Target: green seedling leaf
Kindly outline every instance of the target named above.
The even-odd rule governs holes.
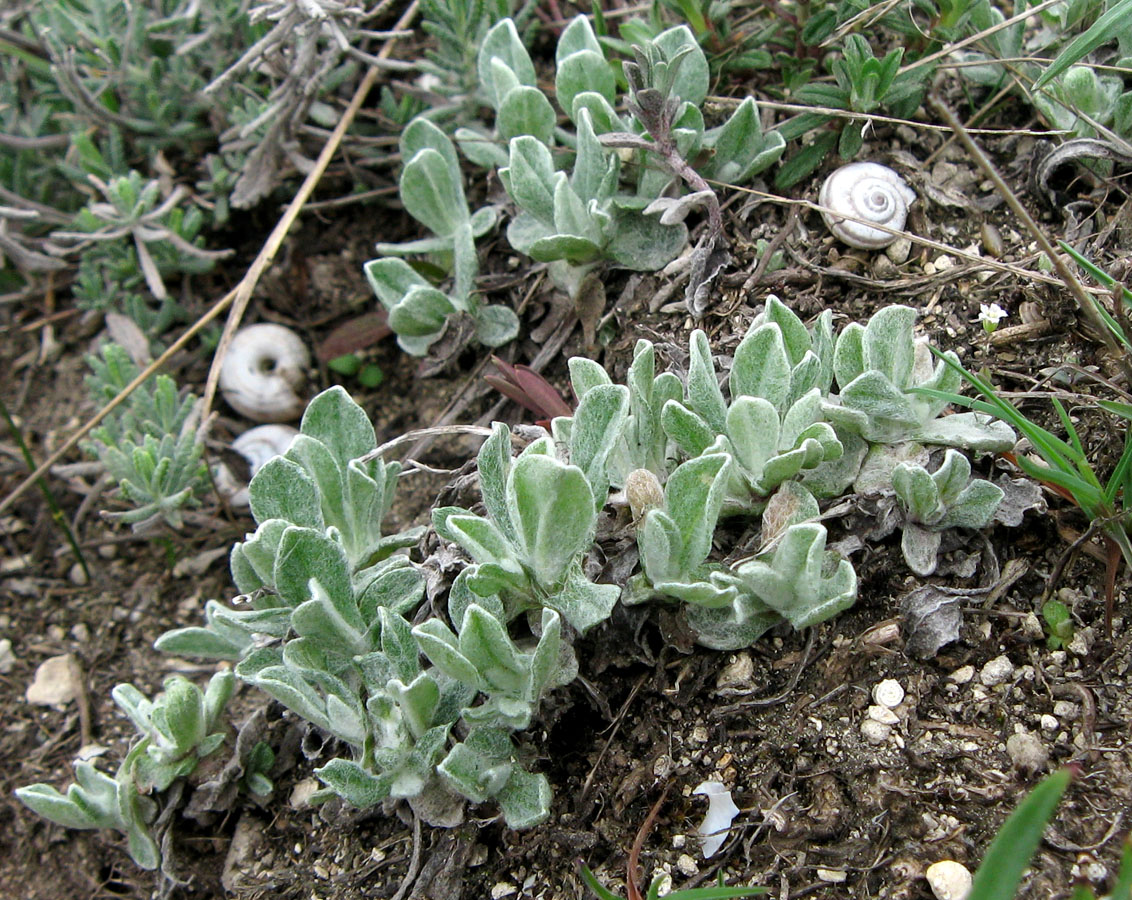
[[[1043,832],[1071,779],[1069,769],[1062,769],[1044,779],[1023,801],[1005,822],[988,849],[976,873],[968,900],[1014,900],[1022,876],[1041,840]]]

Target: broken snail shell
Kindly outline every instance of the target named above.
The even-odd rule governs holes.
[[[299,336],[286,327],[269,323],[246,326],[235,334],[222,366],[219,382],[224,399],[238,412],[256,422],[283,422],[299,418],[305,407],[305,400],[297,391],[303,386],[310,361],[309,352]]]
[[[829,175],[823,184],[819,197],[820,205],[833,211],[820,213],[833,234],[849,246],[862,249],[880,249],[894,242],[899,236],[861,222],[839,217],[838,212],[897,230],[903,230],[908,208],[916,199],[916,194],[896,172],[886,166],[869,162],[856,162],[840,167]]]
[[[249,429],[234,440],[231,447],[247,461],[252,478],[268,460],[286,453],[294,437],[300,432],[291,426],[282,424],[266,424]],[[214,477],[217,489],[227,498],[230,505],[239,508],[247,508],[250,504],[248,485],[240,482],[227,465],[221,463],[214,468]]]

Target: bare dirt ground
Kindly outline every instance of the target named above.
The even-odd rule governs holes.
[[[945,857],[975,867],[1005,816],[1046,770],[1071,762],[1080,770],[1026,879],[1026,898],[1066,898],[1078,876],[1105,883],[1132,822],[1132,630],[1122,574],[1111,637],[1102,627],[1103,567],[1082,551],[1049,583],[1085,519],[1050,493],[1047,508],[954,552],[948,573],[928,580],[959,595],[961,638],[926,660],[908,654],[900,600],[923,583],[907,572],[895,537],[854,553],[861,598],[851,611],[809,633],[773,632],[739,655],[692,647],[678,618],[659,608],[624,610],[576,644],[583,678],[554,697],[524,747],[556,789],[552,819],[529,833],[509,832],[487,805],[452,832],[416,828],[402,809],[361,814],[334,804],[311,810],[296,791],[319,763],[318,748],[278,706],[266,705],[270,739],[279,750],[274,795],[263,803],[244,802],[207,824],[179,821],[173,831],[182,886],[137,870],[114,834],[66,831],[36,818],[13,798],[13,788],[40,780],[63,788],[78,748],[93,741],[120,756],[129,734],[109,697],[113,685],[128,680],[149,694],[174,670],[202,679],[212,670],[165,657],[150,648],[163,630],[198,621],[204,600],[232,595],[224,552],[252,523],[209,508],[181,534],[140,540],[99,520],[91,476],[71,474],[51,482],[87,553],[93,577],[84,583],[40,496],[28,492],[1,521],[0,638],[10,640],[14,661],[0,673],[0,894],[28,900],[170,897],[307,898],[582,898],[575,861],[583,858],[611,888],[623,890],[627,854],[649,809],[667,788],[668,796],[641,855],[645,879],[665,871],[675,888],[710,882],[720,870],[731,884],[765,884],[771,898],[928,898],[924,868]],[[1086,445],[1101,467],[1120,453],[1112,426],[1080,402],[1114,393],[1097,379],[1116,379],[1118,370],[1081,326],[1068,292],[1018,274],[985,269],[939,250],[914,246],[905,261],[847,250],[828,238],[818,216],[736,195],[726,210],[737,259],[704,322],[716,353],[728,354],[771,292],[806,317],[832,307],[839,326],[896,301],[914,306],[937,346],[956,349],[972,369],[987,366],[1004,392],[1047,390],[1051,372],[1073,397]],[[679,306],[649,309],[663,281],[612,271],[594,348],[533,270],[519,270],[501,238],[485,252],[485,288],[522,309],[524,337],[503,354],[520,363],[559,341],[543,372],[564,390],[567,357],[587,353],[622,376],[638,337],[654,340],[665,362],[683,364],[692,323]],[[83,361],[102,324],[72,310],[64,290],[38,308],[0,307],[2,392],[39,460],[94,411],[82,389]],[[326,222],[309,217],[261,288],[248,317],[294,324],[312,343],[375,305],[359,272],[386,209],[364,209]],[[895,164],[920,193],[913,233],[984,256],[982,226],[994,225],[1002,237],[999,259],[1034,271],[1036,251],[961,149],[919,129],[879,127],[866,157]],[[380,440],[438,421],[455,400],[462,423],[489,414],[515,423],[523,415],[479,386],[486,353],[466,351],[428,379],[387,340],[372,352],[388,377],[374,392],[347,385],[375,420]],[[1062,206],[1052,210],[1026,189],[1036,147],[1033,138],[1009,135],[983,141],[1020,195],[1054,237],[1089,238],[1089,253],[1119,278],[1129,249],[1128,204],[1118,185],[1061,174]],[[705,862],[693,834],[705,807],[690,791],[709,776],[724,781],[742,810],[721,853]],[[56,708],[30,706],[23,695],[39,662],[64,652],[77,656],[85,685],[84,701]],[[1073,610],[1078,633],[1068,649],[1049,650],[1036,613],[1050,590]],[[394,515],[402,525],[422,519],[445,478],[413,477]],[[975,320],[982,302],[1008,309],[1005,326],[1031,324],[1012,339],[991,343]],[[754,241],[781,239],[787,266],[752,283]],[[11,436],[0,433],[0,492],[10,491],[25,472]],[[470,455],[467,446],[435,445],[423,455],[431,465],[457,467]],[[201,385],[206,357],[193,351],[173,368],[182,384]],[[898,681],[906,696],[892,709],[875,704],[872,691],[885,679]],[[239,720],[264,705],[263,697],[245,687],[233,707]],[[989,127],[1018,128],[1025,111],[1009,105]],[[199,287],[196,313],[225,288],[220,277]],[[1008,462],[984,459],[975,466],[984,477],[1013,472]],[[860,527],[853,517],[830,521],[834,540]],[[324,369],[313,373],[311,393],[333,382]],[[1025,406],[1037,418],[1049,414],[1046,399]],[[794,194],[815,197],[817,179]]]

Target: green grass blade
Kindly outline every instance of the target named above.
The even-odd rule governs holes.
[[[733,898],[743,898],[756,896],[765,893],[767,889],[763,887],[728,887],[714,886],[703,888],[696,888],[672,892],[668,896],[677,900],[733,900]]]
[[[579,860],[579,867],[580,873],[583,879],[593,892],[602,900],[621,900],[615,895],[601,884],[591,870],[583,863]]]
[[[1125,843],[1120,867],[1114,887],[1109,900],[1132,900],[1132,837],[1128,837]]]
[[[1032,90],[1038,90],[1060,75],[1103,43],[1112,40],[1118,30],[1127,26],[1132,18],[1132,0],[1123,0],[1103,15],[1086,31],[1075,39],[1061,51],[1048,68],[1034,83]]]
[[[1041,840],[1044,829],[1057,806],[1071,778],[1069,769],[1061,769],[1043,780],[1022,802],[1006,821],[992,842],[976,874],[968,900],[1014,900],[1019,882]]]

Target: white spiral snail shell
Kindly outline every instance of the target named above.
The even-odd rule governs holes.
[[[299,419],[305,407],[305,400],[297,391],[303,386],[310,361],[309,352],[299,336],[286,327],[269,322],[245,327],[235,334],[221,368],[219,383],[224,399],[238,412],[256,422],[281,422]]]
[[[299,433],[294,427],[282,424],[267,424],[254,427],[240,435],[231,444],[232,449],[242,455],[248,464],[250,475],[254,476],[267,461],[286,452],[295,436]],[[239,481],[227,465],[220,463],[214,470],[213,475],[218,490],[227,498],[230,505],[239,508],[249,507],[248,485]]]
[[[832,233],[845,244],[859,249],[880,249],[894,242],[898,236],[860,222],[838,217],[838,212],[901,231],[904,227],[908,208],[916,199],[916,194],[896,172],[885,166],[870,162],[855,162],[838,168],[826,178],[819,196],[819,204],[834,212],[822,212],[822,216]]]

